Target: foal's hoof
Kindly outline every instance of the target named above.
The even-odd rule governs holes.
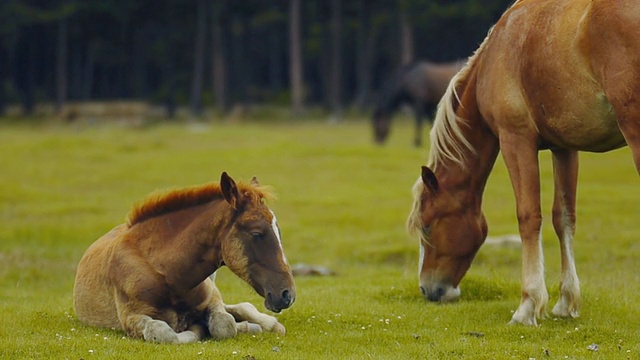
[[[208,326],[209,327],[209,331],[213,339],[220,340],[235,337],[238,331],[234,317],[230,314],[226,313],[216,313],[211,315]]]
[[[249,321],[245,321],[237,323],[237,328],[238,332],[253,334],[262,333],[262,329],[260,325],[248,322]]]
[[[174,344],[179,342],[178,336],[176,333],[166,322],[158,320],[154,320],[147,323],[143,331],[143,336],[145,340],[150,342],[165,343],[174,343]]]
[[[284,326],[282,324],[278,323],[277,323],[272,327],[271,331],[279,335],[284,335],[286,334],[286,330]]]

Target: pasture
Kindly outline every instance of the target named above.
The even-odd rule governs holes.
[[[506,325],[520,301],[520,248],[483,245],[461,286],[462,294],[458,303],[441,305],[426,302],[419,293],[417,276],[418,244],[403,228],[412,202],[410,189],[427,157],[427,149],[412,147],[413,123],[407,118],[396,119],[386,146],[374,146],[369,121],[353,117],[333,126],[321,120],[273,121],[258,118],[240,123],[164,124],[141,127],[0,123],[0,354],[6,359],[205,359],[212,358],[235,359],[573,359],[638,358],[640,354],[640,225],[638,221],[639,181],[627,148],[603,154],[581,154],[575,255],[584,297],[579,319],[556,319],[550,315],[537,328]],[[224,170],[236,179],[248,180],[253,176],[274,187],[279,199],[269,204],[278,217],[289,263],[326,266],[337,273],[330,277],[296,277],[297,299],[292,308],[277,315],[288,334],[243,335],[220,342],[209,341],[188,345],[160,345],[124,338],[121,332],[84,326],[76,319],[72,307],[72,290],[76,264],[90,243],[123,221],[132,204],[154,190],[217,181]],[[499,158],[488,182],[483,203],[491,235],[517,233],[513,194],[503,163]],[[546,277],[552,307],[557,298],[560,266],[558,245],[550,221],[552,178],[549,152],[542,152],[541,161]],[[217,282],[227,303],[249,301],[265,312],[262,298],[224,268],[218,273]]]

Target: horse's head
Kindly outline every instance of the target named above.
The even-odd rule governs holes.
[[[232,224],[230,231],[223,241],[221,247],[223,261],[234,273],[252,286],[258,294],[265,298],[265,305],[270,311],[278,312],[291,306],[294,302],[296,293],[293,276],[282,247],[280,231],[274,214],[266,205],[255,178],[250,186],[238,187],[232,178],[224,172],[221,177],[220,186],[224,198],[233,209]]]
[[[374,139],[376,143],[381,144],[385,141],[388,136],[390,129],[391,117],[391,113],[379,107],[374,112],[372,118],[372,122],[374,133]]]
[[[462,198],[457,197],[453,192],[440,187],[435,174],[428,168],[423,166],[421,175],[414,187],[414,205],[408,220],[408,228],[411,232],[419,234],[420,242],[419,276],[421,292],[425,298],[431,301],[440,301],[444,302],[456,300],[460,294],[459,283],[469,268],[476,253],[486,238],[487,230],[487,225],[483,214],[472,207]]]

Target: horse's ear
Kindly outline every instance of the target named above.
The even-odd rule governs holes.
[[[438,181],[435,174],[434,173],[431,169],[425,166],[422,166],[421,174],[421,178],[426,187],[429,189],[432,194],[433,194],[437,193],[438,189]]]
[[[260,185],[256,176],[254,176],[251,180],[250,184],[254,186],[258,186]]]
[[[239,193],[235,181],[225,172],[221,173],[220,185],[224,199],[231,205],[231,207],[235,209],[238,202]]]

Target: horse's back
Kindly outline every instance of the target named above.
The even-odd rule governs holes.
[[[108,276],[110,255],[114,245],[128,227],[123,224],[116,227],[93,243],[86,251],[78,265],[74,287],[74,309],[79,319],[85,323],[96,326],[120,328],[114,297],[114,290]]]
[[[613,104],[609,101],[618,94],[610,85],[602,69],[612,69],[612,63],[620,51],[625,51],[620,43],[622,35],[637,43],[631,45],[636,55],[640,49],[637,45],[640,37],[637,24],[627,19],[617,32],[606,28],[605,23],[617,21],[626,6],[631,13],[630,17],[640,24],[637,7],[629,1],[613,6],[611,1],[595,0],[523,0],[514,4],[503,16],[489,35],[486,46],[479,55],[478,82],[478,105],[481,112],[495,132],[507,131],[538,132],[543,146],[568,148],[591,151],[605,151],[625,144],[619,129]],[[600,47],[606,47],[597,55],[593,53]],[[621,65],[627,71],[630,67],[628,63]],[[637,73],[632,74],[626,73],[637,80]]]

